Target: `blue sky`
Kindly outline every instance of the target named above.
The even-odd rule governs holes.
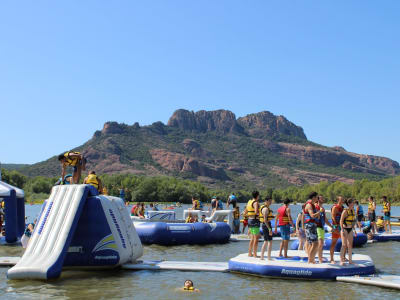
[[[159,120],[165,123],[176,109],[204,110],[229,109],[239,116],[266,110],[283,115],[302,127],[310,140],[329,146],[339,145],[353,152],[386,156],[400,162],[398,113],[400,109],[400,42],[398,36],[400,29],[400,1],[349,0],[323,1],[271,1],[265,0],[241,1],[237,0],[222,1],[153,0],[149,1],[0,1],[0,161],[7,163],[34,163],[84,143],[108,120],[147,125]]]

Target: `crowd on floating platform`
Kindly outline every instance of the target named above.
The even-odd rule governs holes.
[[[391,233],[390,214],[391,206],[387,196],[382,196],[384,216],[377,221],[376,216],[376,203],[373,197],[369,197],[368,212],[368,218],[363,227],[364,217],[364,213],[362,208],[357,201],[351,198],[345,199],[341,196],[337,197],[337,202],[331,207],[331,219],[328,218],[324,207],[324,197],[315,192],[310,193],[307,201],[302,206],[302,211],[298,214],[295,225],[291,216],[290,205],[291,201],[287,198],[278,210],[274,218],[271,207],[272,199],[268,197],[262,202],[258,191],[252,193],[252,199],[248,201],[244,213],[248,218],[248,225],[250,238],[248,256],[257,257],[258,245],[260,234],[260,227],[264,240],[261,251],[261,259],[264,259],[265,248],[267,247],[268,259],[271,259],[271,251],[273,230],[271,221],[275,219],[275,227],[274,231],[275,235],[279,226],[282,241],[280,247],[279,256],[287,257],[288,245],[290,238],[290,227],[295,228],[299,241],[299,250],[305,250],[308,256],[308,263],[315,264],[317,254],[319,263],[324,262],[323,254],[323,250],[325,235],[325,226],[330,227],[332,232],[332,242],[330,248],[330,262],[335,264],[334,257],[334,253],[335,247],[339,238],[343,241],[340,253],[340,264],[344,265],[346,261],[345,255],[347,252],[348,258],[348,263],[353,264],[352,259],[353,237],[357,235],[356,224],[360,231],[366,234],[371,240],[374,234],[378,232],[378,226],[382,225],[387,233]]]

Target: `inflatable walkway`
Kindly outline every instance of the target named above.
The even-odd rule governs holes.
[[[142,255],[142,245],[130,219],[129,215],[122,200],[118,198],[105,196],[97,196],[94,188],[87,185],[63,185],[53,187],[50,197],[45,203],[25,253],[15,266],[8,271],[7,276],[11,279],[47,279],[59,277],[63,267],[87,267],[106,268],[115,267],[127,262],[133,261]]]

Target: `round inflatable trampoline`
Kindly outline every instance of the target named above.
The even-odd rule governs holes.
[[[339,276],[370,275],[375,273],[375,268],[372,260],[369,256],[357,254],[353,254],[353,260],[354,264],[350,265],[340,266],[339,263],[333,264],[328,263],[316,264],[308,264],[306,254],[302,251],[297,251],[289,250],[288,255],[292,257],[287,259],[277,257],[279,251],[272,251],[272,261],[262,260],[258,258],[248,257],[247,253],[241,254],[229,260],[229,271],[269,277],[301,279],[328,280],[334,280]],[[324,251],[324,256],[329,257],[328,251]],[[335,260],[339,262],[339,256],[335,254]]]
[[[353,237],[353,247],[361,247],[365,244],[366,244],[368,239],[366,235],[362,233],[358,233],[356,234],[358,235]],[[331,234],[326,234],[325,237],[323,250],[329,250],[331,246],[332,240],[331,238]],[[291,251],[292,250],[297,250],[298,248],[299,242],[298,240],[294,240],[290,246]],[[339,252],[341,248],[342,244],[341,239],[338,239],[337,243],[335,246],[335,252]]]
[[[175,223],[153,222],[134,222],[135,228],[143,244],[175,245],[190,244],[212,244],[225,243],[229,242],[231,231],[231,227],[227,224],[222,222],[212,223],[203,223],[199,222],[195,223]]]

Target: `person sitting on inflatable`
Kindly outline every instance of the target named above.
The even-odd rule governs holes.
[[[195,210],[201,210],[201,204],[196,195],[193,195],[192,198],[192,209]]]
[[[61,176],[62,180],[63,181],[65,177],[66,169],[68,166],[72,166],[74,170],[73,175],[73,183],[78,184],[80,179],[82,170],[86,170],[86,158],[79,152],[72,151],[68,151],[58,156],[58,159],[62,165],[62,172]]]
[[[97,189],[99,193],[102,193],[103,189],[102,182],[98,177],[95,172],[96,171],[90,171],[87,177],[85,178],[83,182],[84,184],[88,184],[93,186]]]
[[[198,216],[193,215],[190,213],[189,212],[187,219],[186,217],[185,223],[194,223],[198,222],[197,217]]]
[[[194,288],[192,280],[185,280],[183,289],[184,291],[199,292],[199,290]]]

